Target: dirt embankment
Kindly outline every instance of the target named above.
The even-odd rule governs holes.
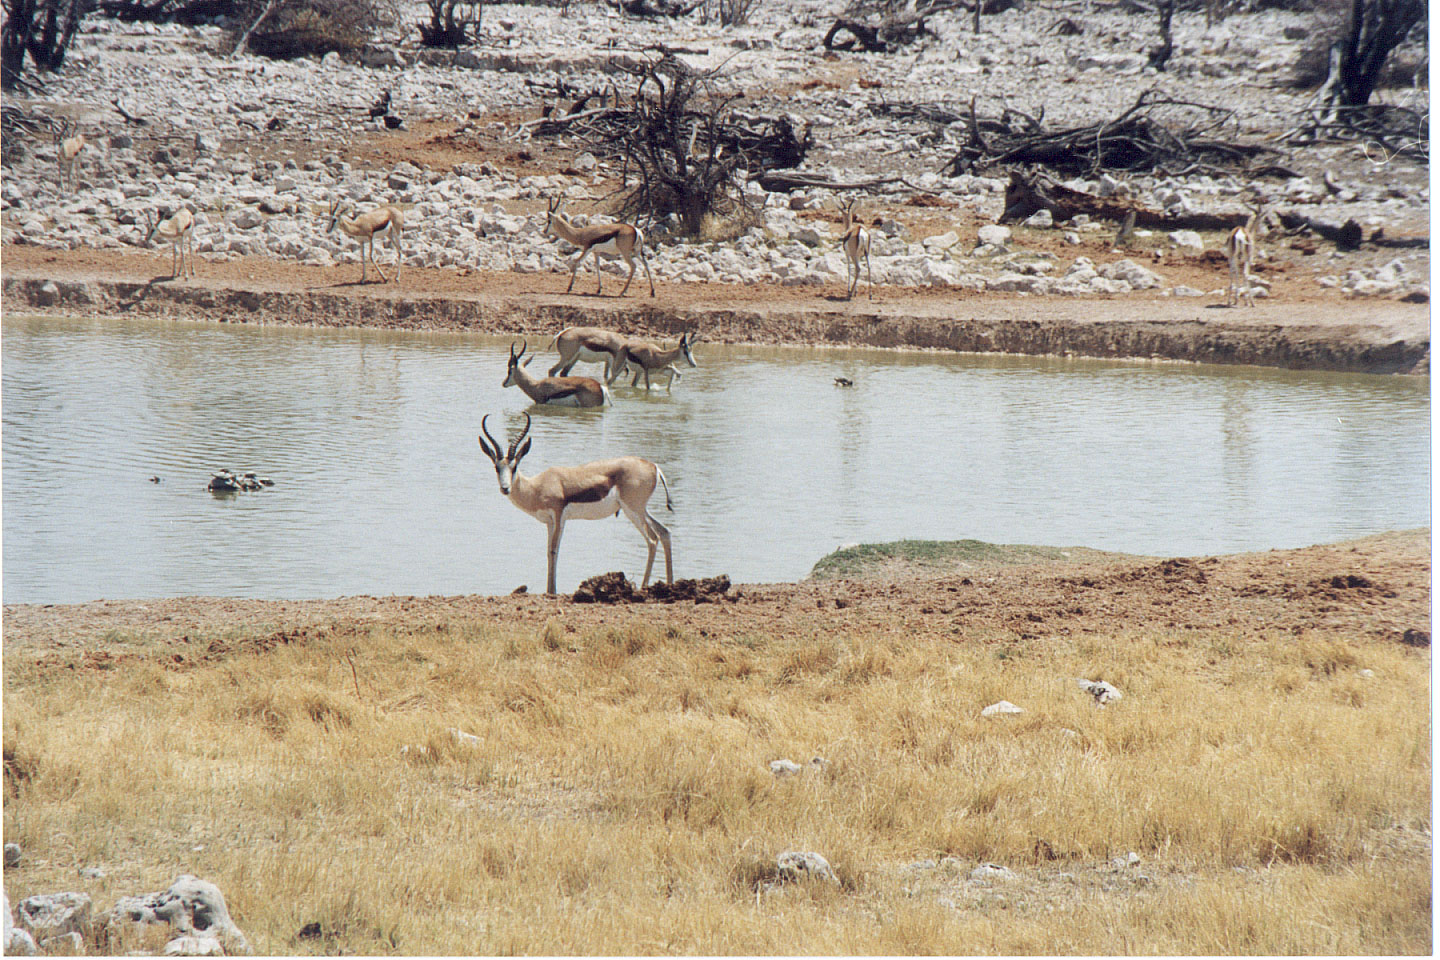
[[[885,635],[930,636],[949,642],[960,635],[978,642],[1012,642],[1113,634],[1118,625],[1221,632],[1238,641],[1264,634],[1290,633],[1430,646],[1430,531],[1414,529],[1331,545],[1204,558],[1072,557],[1065,561],[1015,564],[957,563],[948,569],[928,568],[907,578],[888,568],[877,578],[803,581],[795,584],[737,585],[721,596],[633,607],[534,595],[434,597],[355,597],[315,601],[279,601],[209,598],[93,602],[79,605],[5,605],[4,654],[63,668],[158,656],[166,665],[183,666],[228,656],[235,645],[303,642],[315,630],[361,633],[375,625],[477,622],[533,623],[538,627],[560,614],[567,625],[581,631],[639,616],[709,636],[744,635],[755,631],[798,635],[839,629]],[[252,637],[244,641],[214,640],[218,637]]]
[[[885,289],[876,300],[844,301],[841,290],[710,284],[663,285],[654,299],[632,294],[624,299],[564,294],[564,276],[409,269],[395,283],[358,285],[351,265],[323,269],[254,258],[203,266],[204,277],[185,281],[167,279],[168,257],[80,249],[65,254],[14,245],[5,249],[3,305],[6,310],[148,316],[229,322],[368,327],[547,336],[569,324],[603,325],[631,335],[670,336],[689,329],[716,343],[819,344],[1110,358],[1147,358],[1372,373],[1429,373],[1429,307],[1390,301],[1266,302],[1252,309],[1218,309],[1205,301],[1124,297],[1102,300],[962,294]],[[611,292],[618,292],[619,280],[606,277]]]

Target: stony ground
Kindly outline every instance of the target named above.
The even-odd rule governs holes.
[[[616,58],[638,59],[651,42],[683,47],[696,68],[724,65],[750,116],[788,115],[817,139],[801,170],[844,180],[885,175],[905,178],[862,200],[861,214],[877,226],[872,267],[882,295],[975,292],[1084,297],[1142,291],[1148,296],[1216,297],[1226,277],[1217,235],[1178,240],[1158,231],[1140,236],[1134,249],[1112,250],[1114,226],[1083,222],[1016,230],[1001,245],[979,243],[977,231],[1001,213],[1004,171],[949,177],[943,169],[965,135],[963,129],[877,115],[889,103],[961,105],[972,95],[993,114],[1004,104],[1067,126],[1115,116],[1146,90],[1235,110],[1225,134],[1266,143],[1289,127],[1309,95],[1284,83],[1313,22],[1292,14],[1237,15],[1207,30],[1200,15],[1180,15],[1172,70],[1162,75],[1143,65],[1153,26],[1147,19],[1075,5],[1034,6],[992,17],[977,41],[959,12],[932,18],[935,36],[893,55],[825,53],[819,42],[840,8],[835,2],[762,3],[754,24],[730,29],[696,20],[638,22],[597,6],[577,5],[568,16],[545,7],[487,6],[484,44],[457,54],[420,50],[412,30],[385,36],[360,58],[275,62],[256,57],[218,58],[219,29],[89,22],[66,69],[37,101],[10,101],[78,118],[91,136],[76,196],[59,194],[51,146],[26,143],[0,186],[7,257],[22,243],[50,250],[133,249],[143,234],[146,210],[193,209],[202,272],[257,258],[322,267],[357,262],[355,243],[323,229],[330,199],[407,205],[406,265],[512,275],[521,287],[564,270],[564,250],[542,235],[544,200],[563,195],[573,214],[600,216],[621,172],[573,140],[531,138],[521,125],[552,105],[538,88],[562,79],[574,89],[597,90],[634,81],[613,67]],[[1278,155],[1300,178],[1252,182],[1241,176],[1099,178],[1073,184],[1099,192],[1124,190],[1148,205],[1177,212],[1244,210],[1254,191],[1283,208],[1336,223],[1352,216],[1395,237],[1428,232],[1428,168],[1361,143],[1307,148]],[[770,195],[750,184],[761,220],[737,237],[696,243],[669,236],[664,223],[650,225],[653,268],[661,282],[752,288],[762,297],[835,291],[843,281],[836,192],[822,189]],[[1344,256],[1308,239],[1276,240],[1263,245],[1257,273],[1271,298],[1289,301],[1428,295],[1428,252],[1372,250]],[[386,89],[405,128],[381,132],[364,121],[366,106]],[[1049,33],[1063,15],[1083,20],[1084,34],[1065,38]],[[109,104],[115,99],[149,125],[132,127]],[[1413,102],[1427,91],[1389,90],[1384,99]],[[417,22],[421,7],[411,4],[403,20]]]

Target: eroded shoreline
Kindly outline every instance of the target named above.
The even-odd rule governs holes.
[[[454,290],[433,271],[415,271],[404,285],[348,285],[331,282],[317,270],[312,284],[252,282],[174,281],[153,277],[148,259],[115,257],[119,270],[68,269],[62,257],[53,265],[7,265],[2,285],[5,310],[110,316],[123,315],[219,322],[547,336],[568,325],[603,325],[628,335],[666,337],[691,329],[712,342],[938,349],[944,351],[1128,359],[1153,359],[1381,374],[1429,374],[1429,310],[1423,305],[1367,303],[1361,312],[1351,303],[1266,304],[1245,312],[1214,310],[1204,303],[1163,300],[1047,301],[1036,298],[889,297],[877,302],[849,302],[813,295],[805,301],[778,289],[774,299],[702,289],[699,296],[613,299],[549,293],[490,293],[489,277],[470,277],[469,291]],[[554,285],[548,276],[534,286]]]

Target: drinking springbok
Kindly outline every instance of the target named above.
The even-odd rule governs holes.
[[[604,382],[609,383],[613,378],[612,373],[621,366],[620,359],[627,339],[620,335],[600,328],[590,327],[568,327],[557,334],[550,344],[559,354],[559,359],[548,371],[548,376],[569,375],[575,363],[582,362],[605,362]]]
[[[626,340],[621,363],[608,382],[612,382],[628,366],[634,373],[631,386],[636,387],[641,373],[645,377],[647,393],[651,388],[651,371],[668,370],[670,375],[667,385],[668,391],[675,380],[681,377],[681,373],[673,362],[682,355],[691,367],[698,367],[692,353],[692,346],[699,339],[698,335],[683,333],[677,345],[667,350],[652,342],[637,340]]]
[[[518,385],[534,402],[542,404],[583,407],[600,407],[607,403],[613,402],[607,386],[591,378],[582,376],[540,377],[530,373],[526,368],[533,356],[521,360],[528,348],[528,342],[523,342],[519,354],[515,350],[515,344],[511,344],[507,375],[501,386],[508,387]]]
[[[653,280],[643,249],[644,237],[640,228],[625,223],[599,224],[576,228],[560,210],[560,199],[548,204],[547,220],[544,235],[563,239],[579,248],[579,253],[571,260],[571,277],[566,293],[570,292],[575,281],[578,268],[588,254],[593,251],[597,278],[597,295],[601,293],[602,284],[599,258],[601,254],[623,257],[629,267],[629,275],[620,296],[624,296],[636,272],[635,259],[639,259],[645,270],[650,286],[650,296],[656,296]]]
[[[172,279],[180,277],[184,272],[188,262],[190,275],[194,277],[192,228],[194,223],[193,213],[182,206],[172,217],[156,221],[154,212],[147,208],[146,213],[148,228],[144,242],[148,246],[157,234],[172,245]]]
[[[674,583],[670,531],[648,512],[647,505],[658,480],[665,488],[667,509],[673,510],[665,476],[654,462],[632,456],[597,461],[574,467],[550,467],[531,479],[518,472],[520,461],[530,451],[530,417],[526,413],[526,426],[502,456],[500,444],[487,432],[488,413],[482,420],[482,435],[477,440],[494,465],[500,490],[516,506],[547,525],[547,594],[556,594],[556,565],[560,542],[566,519],[606,519],[622,511],[643,535],[649,552],[641,588],[647,588],[655,558],[657,542],[664,545],[667,583]]]

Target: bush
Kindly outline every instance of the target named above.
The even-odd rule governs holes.
[[[273,0],[273,7],[249,35],[247,50],[276,59],[292,59],[304,56],[321,56],[330,52],[354,52],[364,47],[381,28],[394,26],[398,19],[396,7],[387,0]],[[262,17],[267,0],[241,0],[236,20],[230,31],[232,46],[244,38],[244,31]]]

